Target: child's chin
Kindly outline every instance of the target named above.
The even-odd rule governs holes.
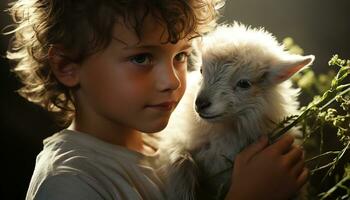
[[[144,133],[154,133],[162,131],[167,125],[168,123],[168,121],[163,121],[165,122],[161,122],[153,125],[154,126],[144,127],[143,130],[139,130],[142,131]]]

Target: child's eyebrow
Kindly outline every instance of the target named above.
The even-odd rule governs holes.
[[[188,43],[184,45],[180,48],[183,49],[188,49],[193,48],[192,43]]]
[[[126,46],[123,49],[127,50],[132,49],[156,49],[161,47],[161,45],[133,45],[129,46],[130,45]],[[182,47],[178,49],[183,49],[181,50],[192,48],[192,44],[188,43],[185,44],[181,46]]]

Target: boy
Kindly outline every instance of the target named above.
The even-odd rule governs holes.
[[[12,50],[7,57],[18,61],[15,71],[25,85],[20,91],[21,95],[51,111],[57,112],[64,123],[71,124],[67,128],[44,140],[44,150],[38,155],[35,168],[27,194],[27,199],[149,199],[153,200],[165,198],[161,182],[152,168],[152,162],[156,157],[156,149],[144,142],[143,135],[160,131],[166,126],[171,113],[174,109],[184,93],[186,86],[187,59],[191,52],[192,40],[210,30],[214,26],[217,13],[215,7],[221,3],[213,0],[87,0],[82,2],[73,0],[18,0],[11,9],[18,26],[15,30],[17,36]],[[268,147],[266,138],[244,150],[236,160],[233,183],[227,199],[285,199],[294,194],[306,179],[301,151],[292,145],[293,138],[286,136],[275,144]],[[256,173],[260,169],[266,170],[266,174]],[[294,165],[300,165],[297,171],[292,171]]]

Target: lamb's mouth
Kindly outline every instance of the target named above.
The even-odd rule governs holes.
[[[221,116],[221,114],[215,115],[208,115],[200,113],[198,113],[201,118],[206,119],[212,119],[217,118]]]

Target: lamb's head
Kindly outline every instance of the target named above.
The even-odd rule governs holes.
[[[313,55],[305,56],[293,55],[284,50],[284,49],[271,34],[261,29],[252,29],[236,23],[231,26],[220,26],[212,33],[203,38],[202,64],[201,68],[202,78],[201,85],[195,103],[196,110],[200,117],[210,122],[231,121],[240,117],[248,118],[253,117],[262,116],[269,112],[275,112],[269,108],[276,107],[281,107],[281,105],[276,105],[285,103],[281,94],[281,85],[295,73],[312,63],[314,59]]]

